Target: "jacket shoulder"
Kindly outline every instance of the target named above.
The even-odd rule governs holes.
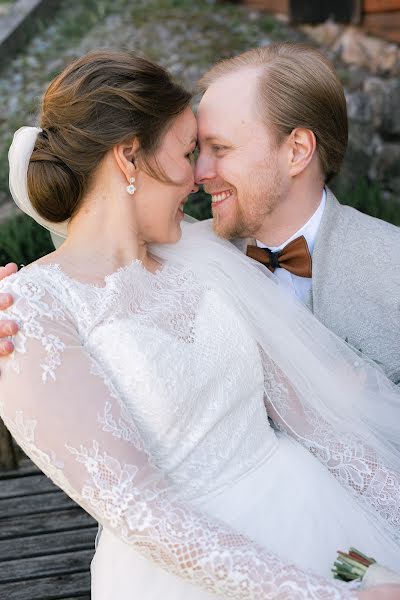
[[[393,236],[396,240],[400,239],[400,227],[375,217],[366,214],[348,205],[340,204],[340,211],[342,215],[349,223],[354,228],[362,227],[361,228],[366,231],[377,231],[386,233],[386,235]]]
[[[364,244],[364,256],[381,251],[393,253],[400,261],[400,228],[392,224],[382,220],[365,214],[347,205],[340,205],[340,215],[338,221],[343,223],[343,229],[346,228],[346,238],[349,243],[353,243],[356,247],[360,244]]]

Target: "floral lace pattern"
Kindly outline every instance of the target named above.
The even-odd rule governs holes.
[[[241,533],[193,508],[186,499],[227,485],[266,456],[276,444],[275,433],[268,427],[262,402],[263,370],[255,342],[244,335],[239,322],[210,290],[203,289],[190,272],[167,266],[155,277],[136,264],[109,277],[104,288],[72,282],[58,267],[31,267],[2,283],[0,287],[14,296],[16,302],[2,317],[17,319],[21,327],[14,356],[8,359],[2,377],[1,415],[20,445],[41,469],[97,520],[118,537],[164,569],[217,596],[246,600],[321,600],[341,600],[356,597],[347,585],[328,581],[285,562]],[[243,397],[257,398],[261,401],[243,403]]]
[[[334,476],[340,483],[345,488],[364,505],[375,509],[377,520],[386,528],[387,532],[396,542],[400,542],[400,475],[390,470],[376,457],[371,449],[367,447],[353,434],[342,432],[338,434],[319,417],[309,410],[303,409],[301,404],[295,397],[293,391],[282,374],[265,354],[261,354],[264,364],[264,386],[267,412],[272,415],[276,426],[294,437],[312,453]]]
[[[372,506],[387,525],[387,530],[396,542],[400,541],[400,476],[390,470],[370,451],[353,436],[349,435],[345,436],[341,435],[340,439],[315,420],[309,421],[316,423],[312,434],[316,442],[320,441],[320,445],[314,444],[307,444],[310,450],[330,471],[341,484],[348,489],[367,506]]]
[[[20,296],[26,298],[30,305],[30,309],[28,313],[22,314],[16,307],[13,311],[13,316],[20,325],[20,332],[16,339],[16,345],[15,350],[18,352],[26,352],[27,339],[39,340],[45,351],[45,359],[41,365],[43,383],[45,383],[49,377],[55,380],[55,374],[57,367],[61,365],[61,354],[64,348],[64,344],[56,335],[46,332],[40,323],[40,318],[44,316],[48,316],[56,322],[65,320],[64,313],[59,303],[53,298],[49,305],[44,299],[45,293],[45,289],[34,281],[20,281],[17,279],[15,283],[15,292]],[[12,365],[17,368],[18,364],[16,362]]]

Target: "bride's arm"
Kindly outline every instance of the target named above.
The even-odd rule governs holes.
[[[277,427],[295,438],[322,462],[341,484],[364,503],[373,508],[388,525],[390,531],[397,535],[400,527],[400,473],[393,471],[378,457],[373,449],[353,432],[335,428],[305,402],[303,403],[285,375],[277,368],[275,364],[265,353],[261,352],[264,370],[265,405],[268,415]],[[341,373],[339,367],[337,376],[350,377],[348,373]],[[350,376],[355,378],[360,376],[355,373]]]
[[[252,600],[349,599],[357,596],[344,585],[308,574],[287,563],[224,524],[208,517],[179,501],[179,490],[175,490],[153,462],[142,442],[140,434],[109,378],[82,345],[72,320],[53,299],[39,293],[34,284],[23,289],[8,283],[8,290],[15,296],[15,303],[3,317],[19,320],[20,332],[15,338],[16,350],[14,355],[2,361],[0,414],[17,441],[25,451],[49,477],[107,529],[161,567],[213,594],[228,598]]]

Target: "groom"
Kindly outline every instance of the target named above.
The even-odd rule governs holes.
[[[400,341],[397,329],[400,315],[400,229],[340,204],[326,185],[339,170],[347,145],[347,114],[343,87],[329,62],[316,50],[296,44],[283,43],[253,50],[216,65],[202,79],[203,96],[198,113],[200,153],[196,168],[196,180],[211,194],[215,231],[222,237],[235,238],[235,243],[251,257],[266,264],[289,290],[309,307],[320,321],[342,338],[380,365],[395,383],[400,383]],[[0,322],[0,337],[12,335],[18,329],[13,322]],[[0,344],[0,353],[7,354],[12,350],[12,342],[3,340]],[[0,309],[13,302],[8,296],[0,295]],[[11,265],[0,270],[0,280],[16,268]]]
[[[222,237],[237,239],[237,245],[250,256],[267,265],[290,291],[308,306],[322,323],[365,355],[380,364],[392,381],[400,384],[400,228],[341,205],[326,185],[339,171],[347,145],[347,114],[343,87],[329,62],[316,50],[296,44],[283,43],[252,50],[214,66],[200,82],[204,92],[198,111],[200,153],[196,168],[196,181],[212,194],[213,228]]]

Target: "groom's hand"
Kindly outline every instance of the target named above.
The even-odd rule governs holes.
[[[5,340],[1,339],[7,337],[14,335],[18,332],[18,326],[14,321],[6,320],[0,320],[0,350],[0,356],[5,356],[13,352],[14,348],[13,343],[9,340]],[[1,280],[18,271],[18,266],[14,263],[9,263],[4,267],[0,267],[0,280]],[[0,311],[4,310],[13,304],[13,297],[9,294],[0,293]]]

